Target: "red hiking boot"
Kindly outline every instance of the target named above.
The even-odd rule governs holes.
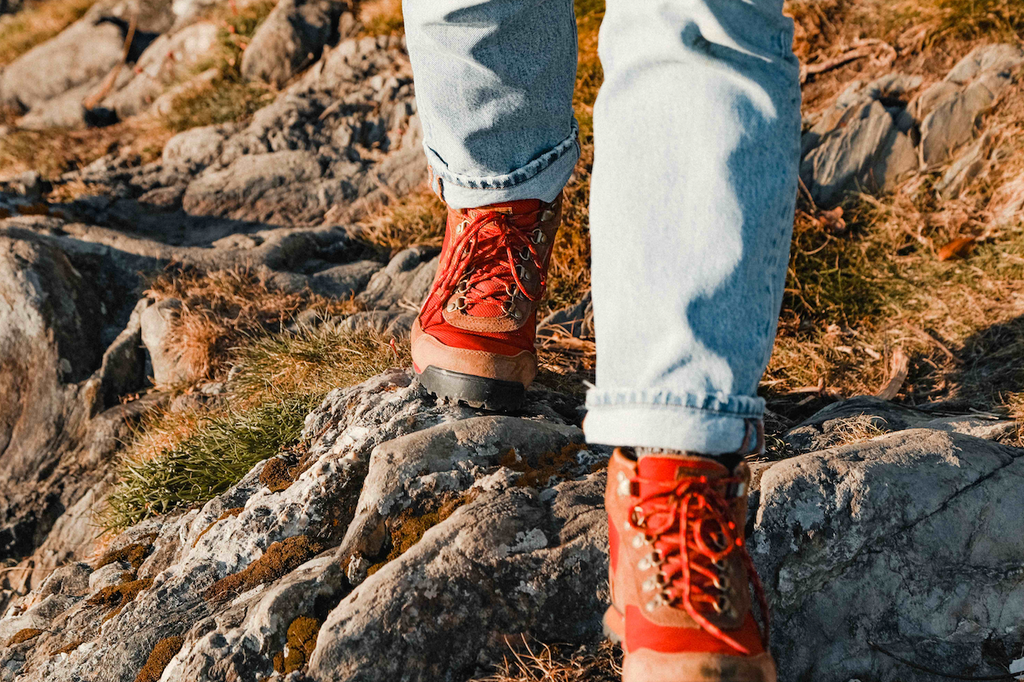
[[[561,194],[553,203],[524,200],[471,209],[449,209],[446,230],[440,262],[433,286],[411,331],[411,348],[414,370],[425,388],[436,396],[492,410],[516,410],[537,371],[535,347],[536,311],[546,286],[546,274],[561,215]]]
[[[635,460],[630,453],[617,448],[609,464],[606,506],[609,516],[611,606],[605,614],[606,631],[624,649],[623,682],[776,682],[775,666],[767,647],[767,606],[759,580],[746,548],[744,536],[749,469],[743,461],[732,471],[711,458],[657,452]],[[766,626],[763,636],[751,612],[748,582],[753,585]]]

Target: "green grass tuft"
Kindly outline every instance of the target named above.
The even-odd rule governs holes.
[[[129,457],[122,464],[117,490],[109,499],[103,523],[110,530],[124,529],[151,516],[200,505],[227,490],[236,483],[257,463],[275,455],[284,447],[296,441],[301,434],[304,418],[317,402],[314,398],[292,398],[284,401],[268,402],[248,410],[209,417],[201,422],[198,431],[175,446],[153,458]]]
[[[235,351],[236,372],[230,383],[233,408],[205,413],[166,411],[146,422],[122,459],[119,483],[99,521],[107,530],[121,530],[152,516],[201,505],[232,487],[260,461],[274,456],[300,439],[305,416],[333,389],[357,384],[390,368],[409,365],[408,342],[391,344],[382,335],[371,332],[347,333],[326,325],[316,329],[304,328],[298,332],[254,337]]]

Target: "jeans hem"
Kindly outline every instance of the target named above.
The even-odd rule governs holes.
[[[432,189],[441,196],[450,208],[471,208],[495,203],[528,199],[538,199],[549,202],[554,200],[562,190],[572,173],[580,154],[578,124],[573,120],[571,134],[557,145],[529,163],[507,174],[494,176],[474,176],[452,173],[437,153],[424,142],[427,159],[432,171]]]
[[[743,445],[747,433],[746,420],[763,418],[764,399],[747,396],[717,396],[702,394],[675,393],[664,390],[638,390],[602,391],[594,389],[589,392],[587,398],[588,413],[584,422],[584,431],[588,442],[613,446],[640,447],[680,450],[709,455],[716,455],[737,452]]]

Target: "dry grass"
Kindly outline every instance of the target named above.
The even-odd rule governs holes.
[[[577,303],[590,287],[590,256],[589,203],[590,181],[593,164],[593,106],[604,75],[597,54],[597,32],[604,14],[604,0],[575,0],[579,40],[579,54],[576,89],[574,95],[574,110],[580,129],[581,157],[574,174],[564,190],[563,223],[557,238],[551,261],[546,302],[541,313]]]
[[[805,203],[797,220],[779,334],[765,386],[781,412],[811,396],[791,394],[797,388],[821,386],[821,393],[845,396],[875,392],[887,381],[890,355],[899,347],[911,358],[910,375],[899,398],[910,403],[945,401],[962,408],[1003,409],[1018,415],[1017,397],[1024,388],[1024,376],[1017,367],[1024,348],[1024,328],[1019,301],[1024,292],[1024,225],[993,225],[987,204],[998,186],[1024,172],[1024,83],[1015,85],[984,124],[1004,129],[998,145],[1002,157],[977,179],[961,199],[941,200],[932,188],[937,173],[910,179],[889,196],[878,198],[863,196],[846,204],[847,231],[837,235],[814,222]],[[944,245],[963,237],[978,238],[977,247],[963,258],[941,261],[938,255]]]
[[[280,330],[299,312],[309,309],[319,310],[326,315],[350,311],[351,304],[318,296],[310,292],[297,293],[280,290],[268,281],[266,272],[244,267],[208,272],[195,268],[176,268],[156,276],[150,283],[146,295],[156,300],[177,299],[183,306],[172,328],[172,342],[189,373],[191,382],[216,376],[223,371],[234,349],[248,339],[263,332]]]
[[[317,328],[304,328],[295,333],[256,338],[239,348],[234,357],[238,367],[231,385],[245,401],[270,400],[283,396],[300,394],[322,396],[336,387],[353,385],[393,367],[411,366],[408,339],[389,339],[374,331],[352,333],[340,332],[328,324]]]
[[[0,67],[5,66],[37,45],[57,35],[71,24],[84,16],[96,0],[29,0],[15,15],[0,15]]]
[[[446,207],[428,187],[424,186],[393,203],[377,207],[373,213],[361,221],[358,226],[360,238],[394,252],[413,245],[427,245],[440,246],[443,240],[446,217]]]
[[[363,27],[363,34],[372,36],[400,34],[404,28],[401,0],[364,0],[358,4],[357,16]]]
[[[567,645],[552,645],[532,643],[524,636],[506,639],[510,651],[494,673],[474,680],[474,682],[618,682],[621,678],[621,654],[618,647],[605,641],[599,644],[582,646],[574,649]]]
[[[117,153],[140,165],[158,159],[166,142],[174,133],[158,121],[147,117],[138,117],[109,127],[80,130],[53,129],[44,131],[14,130],[0,140],[0,175],[9,176],[28,170],[37,170],[44,178],[55,178],[66,172],[79,169],[107,154]],[[51,195],[51,199],[71,197],[66,193]],[[8,113],[8,121],[14,118]]]

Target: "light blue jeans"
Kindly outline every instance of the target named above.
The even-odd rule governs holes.
[[[792,21],[782,15],[782,0],[608,0],[598,45],[605,79],[594,109],[595,157],[591,188],[592,283],[597,339],[596,386],[588,392],[585,431],[590,442],[626,446],[676,449],[712,455],[737,451],[743,441],[747,420],[761,418],[765,402],[755,394],[772,349],[784,285],[796,193],[800,126],[798,63],[791,51]],[[570,177],[579,153],[572,102],[577,50],[572,0],[404,0],[405,22],[429,164],[449,206],[471,207],[527,198],[554,199]]]

